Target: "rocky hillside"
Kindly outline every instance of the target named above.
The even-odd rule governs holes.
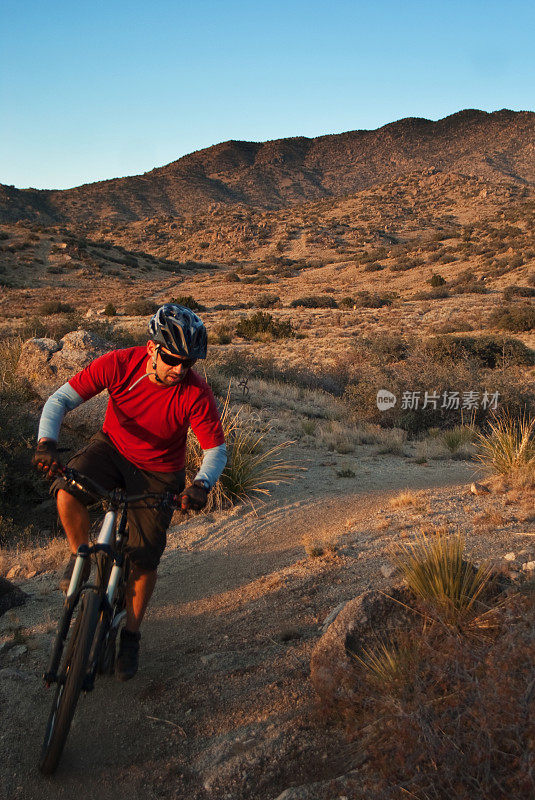
[[[63,191],[26,189],[0,186],[0,222],[27,220],[49,225],[58,223],[90,227],[104,223],[112,225],[157,217],[206,212],[220,206],[244,205],[267,210],[279,209],[302,203],[346,196],[413,173],[429,170],[452,171],[492,183],[506,181],[522,186],[535,184],[534,140],[535,114],[530,112],[464,110],[436,122],[418,118],[407,118],[372,131],[363,130],[313,138],[296,137],[260,143],[229,141],[188,155],[170,164],[142,175],[90,184]]]

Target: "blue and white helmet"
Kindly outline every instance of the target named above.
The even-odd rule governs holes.
[[[148,329],[151,340],[161,345],[174,354],[185,358],[196,359],[205,359],[207,352],[207,334],[205,326],[199,317],[189,308],[173,304],[164,304],[156,312],[148,323]]]

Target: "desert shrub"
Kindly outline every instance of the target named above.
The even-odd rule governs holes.
[[[262,285],[266,285],[271,283],[270,279],[265,275],[256,275],[258,276],[241,277],[241,281],[246,284]]]
[[[365,264],[364,269],[363,267],[364,272],[372,272],[379,271],[385,269],[385,265],[382,264],[376,261]]]
[[[114,349],[125,348],[136,346],[142,346],[146,344],[148,337],[145,326],[135,333],[114,325],[111,321],[97,320],[84,320],[83,326],[84,330],[94,333],[111,344]]]
[[[503,297],[505,301],[509,302],[515,297],[535,297],[535,288],[529,287],[525,287],[512,285],[505,288],[503,292]]]
[[[359,291],[356,296],[354,305],[358,308],[380,308],[384,306],[388,306],[392,304],[398,295],[393,292],[389,292],[380,294],[367,291]]]
[[[341,308],[352,309],[355,303],[355,299],[352,297],[347,296],[341,299],[338,304],[339,308]]]
[[[436,273],[434,273],[428,281],[428,282],[431,286],[432,287],[438,287],[443,286],[446,284],[446,280],[440,274]]]
[[[275,306],[280,303],[280,296],[270,293],[259,294],[254,304],[259,308],[271,308]]]
[[[75,314],[67,314],[65,315],[53,315],[44,318],[38,317],[32,317],[24,321],[18,330],[18,332],[23,339],[47,337],[58,340],[70,332],[78,329],[82,318]]]
[[[104,310],[104,314],[107,316],[115,316],[117,312],[114,304],[110,302],[108,302],[105,307]]]
[[[400,334],[392,333],[380,333],[373,338],[359,337],[355,339],[354,346],[357,353],[365,359],[370,359],[379,364],[396,362],[406,358],[410,351],[412,345],[404,338]]]
[[[489,317],[489,325],[504,330],[515,332],[522,332],[529,331],[535,328],[535,305],[531,303],[522,303],[517,305],[508,305],[504,307],[496,307]]]
[[[176,298],[168,301],[174,304],[186,307],[195,312],[199,311],[200,312],[205,311],[206,307],[197,302],[191,295],[187,296],[179,296]]]
[[[277,321],[270,314],[260,311],[247,318],[241,320],[236,327],[236,334],[246,339],[253,339],[259,336],[266,336],[272,338],[286,338],[294,336],[294,331],[289,320],[283,321]]]
[[[142,298],[140,298],[130,302],[125,305],[125,314],[132,316],[146,316],[154,314],[159,306],[155,301]]]
[[[413,295],[413,299],[420,300],[425,300],[444,299],[450,296],[450,292],[447,286],[437,286],[428,291],[422,291],[418,292]]]
[[[329,296],[308,296],[295,299],[290,302],[290,307],[295,308],[295,307],[316,308],[337,308],[337,304],[334,298]]]
[[[223,279],[227,282],[240,282],[240,278],[237,272],[235,271],[227,272]]]
[[[38,308],[38,314],[45,316],[61,313],[74,313],[74,308],[70,304],[59,301],[48,301],[41,304]]]
[[[219,344],[228,344],[232,341],[234,333],[233,326],[227,323],[220,323],[215,325],[210,329],[209,334],[210,341]]]
[[[418,346],[434,363],[447,363],[451,361],[468,360],[473,360],[481,367],[491,369],[506,366],[530,366],[535,364],[535,353],[520,341],[516,339],[488,335],[478,337],[441,335],[422,340]]]

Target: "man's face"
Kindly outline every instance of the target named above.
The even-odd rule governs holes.
[[[175,355],[162,346],[149,340],[147,347],[147,351],[152,360],[156,364],[155,368],[155,372],[162,384],[169,386],[177,385],[183,382],[196,360],[183,358]]]

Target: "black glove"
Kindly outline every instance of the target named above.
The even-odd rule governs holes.
[[[194,481],[181,495],[181,510],[184,512],[190,509],[197,511],[202,509],[206,505],[209,491],[205,486],[203,481]]]
[[[43,472],[48,476],[52,477],[62,470],[63,466],[57,452],[57,447],[56,442],[49,440],[45,440],[38,443],[35,453],[32,459],[32,463],[38,470]]]

